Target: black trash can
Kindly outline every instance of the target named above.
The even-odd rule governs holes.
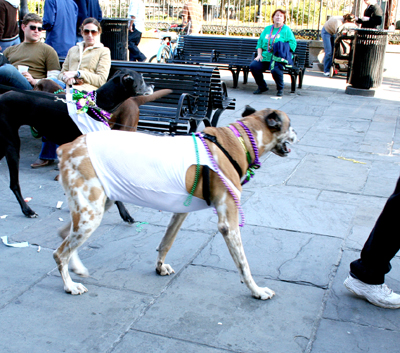
[[[364,89],[377,88],[382,84],[383,77],[385,50],[386,52],[387,39],[388,31],[369,29],[357,29],[354,40],[353,39],[347,82],[354,88]]]
[[[105,47],[109,48],[111,52],[111,60],[129,60],[128,55],[128,33],[129,19],[117,18],[104,18],[101,22],[102,31],[101,40]]]

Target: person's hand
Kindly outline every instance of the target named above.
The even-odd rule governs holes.
[[[76,83],[75,78],[77,76],[78,72],[76,71],[67,71],[63,73],[62,81],[68,85],[72,85]]]
[[[254,60],[258,61],[262,61],[263,58],[262,55],[258,54]]]
[[[368,17],[364,16],[363,18],[362,16],[362,21],[369,21],[370,19],[370,17]]]
[[[36,84],[38,80],[34,79],[30,73],[28,72],[22,72],[21,74],[26,78],[29,83],[33,86]]]
[[[68,79],[76,77],[78,75],[78,71],[67,71],[63,73],[63,80],[64,78],[64,77]]]

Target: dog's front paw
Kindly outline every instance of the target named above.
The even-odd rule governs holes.
[[[253,296],[257,299],[266,300],[272,298],[275,294],[276,293],[272,290],[266,287],[262,288],[258,287],[257,291],[253,292]]]
[[[73,295],[83,294],[86,292],[88,292],[88,290],[85,286],[80,283],[72,282],[70,285],[66,286],[64,286],[65,291]]]
[[[163,265],[157,267],[156,270],[157,273],[162,276],[169,275],[175,272],[171,266],[167,264],[163,264]]]

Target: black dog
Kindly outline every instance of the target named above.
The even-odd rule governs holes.
[[[33,218],[38,216],[27,204],[22,197],[19,181],[20,138],[18,132],[21,125],[28,125],[35,128],[40,134],[56,144],[61,145],[72,141],[82,134],[70,117],[65,102],[61,100],[65,95],[60,96],[45,92],[19,91],[10,91],[0,95],[0,160],[5,156],[7,160],[10,176],[10,188],[15,195],[25,216]],[[129,97],[153,93],[153,86],[146,84],[141,75],[134,71],[126,69],[118,72],[105,84],[96,91],[97,97],[97,105],[106,111],[111,112]],[[122,218],[132,224],[133,220],[121,202],[117,205]]]

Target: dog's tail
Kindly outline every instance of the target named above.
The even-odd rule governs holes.
[[[163,90],[155,91],[153,94],[149,95],[132,97],[131,99],[132,99],[136,101],[138,106],[142,105],[148,102],[154,101],[173,92],[171,89],[161,89]]]

